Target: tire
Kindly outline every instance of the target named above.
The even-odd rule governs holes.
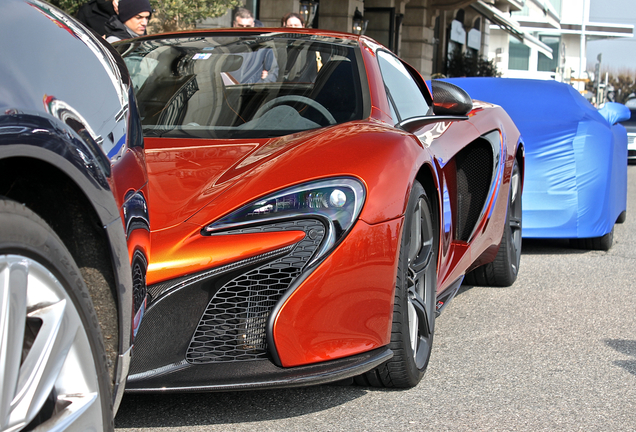
[[[590,238],[582,238],[570,239],[570,246],[577,249],[579,249],[609,251],[613,244],[614,226],[611,231],[603,236]]]
[[[520,263],[522,240],[522,220],[521,173],[516,159],[511,172],[510,188],[506,218],[506,222],[499,249],[494,261],[479,267],[467,274],[463,283],[467,285],[492,286],[503,287],[511,286],[516,280]]]
[[[394,353],[394,357],[371,371],[355,378],[356,384],[377,387],[409,388],[418,384],[422,378],[428,365],[432,347],[436,313],[437,262],[439,238],[435,217],[429,200],[421,184],[416,181],[413,186],[408,203],[401,243],[396,282],[391,341],[389,347]]]
[[[620,213],[616,221],[617,224],[623,224],[626,220],[626,211],[624,211]]]
[[[98,322],[86,286],[72,257],[60,239],[44,221],[29,209],[13,201],[0,198],[0,336],[2,379],[0,405],[0,429],[31,429],[39,425],[44,429],[87,430],[113,430],[112,402],[105,351]]]

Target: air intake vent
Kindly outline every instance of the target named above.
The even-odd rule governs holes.
[[[274,230],[272,226],[262,227],[263,231],[299,229],[312,234],[307,236],[287,255],[238,276],[225,284],[215,293],[199,322],[186,354],[186,360],[190,363],[198,364],[216,362],[246,361],[267,358],[266,325],[270,314],[275,305],[299,275],[324,238],[325,227],[318,220],[305,220],[278,224]]]
[[[483,209],[488,193],[493,174],[493,151],[491,145],[485,140],[480,140],[470,145],[456,156],[457,180],[458,220],[456,236],[459,240],[468,241]]]

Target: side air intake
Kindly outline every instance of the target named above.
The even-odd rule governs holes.
[[[493,150],[491,144],[485,140],[478,140],[457,154],[456,158],[457,180],[457,199],[458,215],[456,238],[464,241],[468,241],[478,221],[488,195],[489,190],[493,175]]]

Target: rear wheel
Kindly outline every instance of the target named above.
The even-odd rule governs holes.
[[[427,367],[430,357],[434,333],[436,300],[438,236],[430,201],[421,184],[416,181],[413,186],[407,207],[400,251],[396,284],[391,341],[389,346],[394,353],[394,357],[375,369],[356,378],[358,384],[380,387],[397,387],[406,388],[415,386],[419,383]]]
[[[463,282],[468,285],[495,286],[505,287],[512,285],[516,280],[520,263],[522,240],[522,224],[521,173],[516,159],[511,172],[510,188],[505,227],[499,249],[494,261],[479,267],[467,274]]]
[[[622,212],[621,212],[618,217],[616,221],[617,224],[621,224],[625,222],[626,220],[626,210]]]
[[[612,248],[613,242],[614,228],[613,226],[611,231],[603,236],[590,238],[582,238],[570,239],[570,246],[577,249],[596,250],[607,251]]]
[[[112,430],[112,408],[105,352],[97,319],[84,282],[71,256],[59,238],[43,220],[24,206],[10,200],[0,200],[0,366],[2,370],[0,401],[0,429],[18,430],[40,426],[45,429],[86,430]]]

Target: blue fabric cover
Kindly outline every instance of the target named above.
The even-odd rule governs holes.
[[[499,105],[506,110],[520,130],[525,146],[525,183],[522,197],[523,213],[523,238],[581,238],[598,237],[610,232],[618,216],[626,209],[627,189],[627,138],[625,128],[619,124],[612,124],[572,86],[554,81],[496,78],[456,78],[447,80],[465,89],[472,98]],[[615,123],[625,115],[622,104],[607,104],[603,113]]]

